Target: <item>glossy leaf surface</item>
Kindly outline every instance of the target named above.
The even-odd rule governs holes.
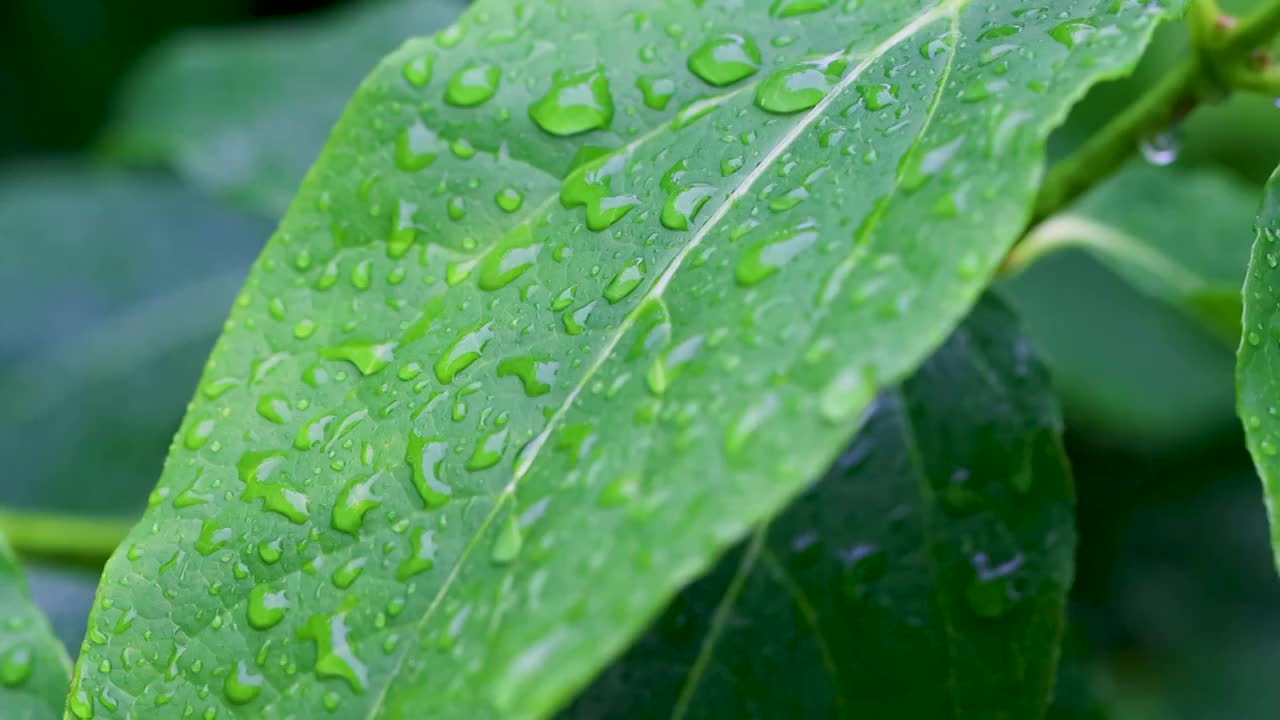
[[[0,504],[24,509],[136,517],[143,509],[166,450],[245,271],[260,248],[267,225],[243,214],[227,211],[208,198],[173,186],[171,181],[70,166],[14,168],[0,177],[0,304],[9,309],[0,325],[0,452],[7,469],[0,481]]]
[[[880,396],[864,429],[821,481],[674,601],[651,631],[577,700],[565,717],[600,718],[623,712],[628,717],[720,718],[1034,718],[1043,715],[1053,682],[1073,561],[1074,537],[1070,475],[1059,440],[1061,425],[1045,372],[1015,332],[1007,309],[986,301],[907,383]]]
[[[86,642],[69,708],[74,715],[102,714],[101,693],[117,698],[117,716],[162,702],[227,716],[534,717],[550,714],[621,651],[673,594],[828,468],[880,388],[909,374],[962,318],[1026,221],[1047,134],[1089,84],[1129,69],[1167,4],[1075,0],[1032,9],[1020,2],[711,2],[668,6],[642,2],[505,3],[476,3],[455,28],[396,50],[362,86],[239,297],[144,519],[109,564]],[[144,649],[136,663],[99,668],[127,646]],[[137,608],[138,619],[119,627],[121,608]]]
[[[7,720],[53,720],[62,716],[62,710],[71,671],[71,663],[63,647],[53,635],[43,614],[32,602],[18,561],[5,539],[0,536],[0,714]]]
[[[126,87],[117,116],[104,141],[108,150],[120,160],[170,164],[182,177],[274,218],[280,218],[361,79],[378,60],[408,38],[434,32],[453,22],[466,6],[466,0],[377,0],[353,4],[322,17],[282,20],[260,27],[203,29],[182,33],[146,57]]]
[[[1276,369],[1280,354],[1280,269],[1280,188],[1280,169],[1268,183],[1256,224],[1256,238],[1244,286],[1243,336],[1239,347],[1236,379],[1238,410],[1245,427],[1247,442],[1260,476],[1271,523],[1272,543],[1277,555],[1277,567],[1280,568],[1280,410],[1280,375]]]

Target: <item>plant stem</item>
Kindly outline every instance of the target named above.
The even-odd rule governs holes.
[[[82,565],[101,566],[116,548],[135,523],[133,519],[113,517],[91,517],[0,509],[0,532],[6,536],[12,546],[20,555],[67,562]]]
[[[1246,56],[1256,49],[1261,48],[1269,44],[1280,31],[1280,0],[1273,0],[1268,6],[1260,9],[1253,14],[1241,20],[1229,36],[1221,51],[1224,56]]]
[[[1132,153],[1144,135],[1157,131],[1180,119],[1194,106],[1200,77],[1198,60],[1193,58],[1182,63],[1066,158],[1051,167],[1042,185],[1034,207],[1032,224],[1037,223],[1067,205],[1118,168]]]

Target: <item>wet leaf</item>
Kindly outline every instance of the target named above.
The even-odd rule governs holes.
[[[87,514],[136,516],[142,510],[199,373],[247,267],[260,247],[267,225],[164,180],[69,166],[12,167],[0,180],[0,304],[11,309],[0,326],[0,452],[7,470],[0,480],[0,505]]]
[[[434,32],[456,19],[467,0],[386,0],[357,3],[318,17],[281,20],[248,28],[211,28],[185,31],[145,57],[127,84],[116,117],[103,142],[117,159],[132,163],[164,163],[185,178],[275,219],[282,215],[307,170],[318,155],[348,99],[370,67],[407,38]]]
[[[674,593],[829,467],[879,390],[909,374],[964,316],[1027,219],[1046,135],[1089,84],[1128,70],[1163,12],[1157,3],[1063,2],[1049,8],[959,2],[725,3],[652,7],[650,3],[511,3],[478,2],[454,28],[397,49],[360,88],[238,299],[178,438],[204,433],[204,445],[175,444],[149,512],[108,566],[90,628],[107,640],[86,645],[77,669],[79,693],[118,688],[124,713],[163,701],[226,716],[540,717],[562,705],[633,638]],[[100,670],[126,646],[182,661]],[[139,619],[118,630],[122,607],[139,607]],[[688,58],[711,41],[724,45],[692,65]]]
[[[1268,183],[1256,224],[1256,238],[1244,286],[1243,336],[1239,347],[1236,378],[1238,410],[1245,428],[1247,442],[1262,481],[1271,524],[1272,542],[1280,569],[1280,410],[1280,381],[1274,369],[1280,350],[1280,272],[1274,259],[1280,251],[1280,169]]]
[[[1093,190],[1076,205],[1036,226],[1020,243],[1010,259],[1015,267],[1063,247],[1078,247],[1089,251],[1140,291],[1167,302],[1191,315],[1232,346],[1239,338],[1240,310],[1239,287],[1247,261],[1245,242],[1234,242],[1256,207],[1256,188],[1226,173],[1207,168],[1184,170],[1134,163]]]
[[[563,717],[599,718],[626,708],[628,717],[1033,718],[1043,715],[1053,684],[1067,591],[1072,577],[1074,538],[1070,473],[1059,440],[1061,426],[1045,373],[1014,331],[1007,309],[985,301],[911,380],[879,397],[865,428],[821,481],[674,600],[648,634],[594,683]]]
[[[7,541],[0,537],[0,707],[6,720],[55,720],[61,717],[71,670],[71,663],[63,647],[53,635],[45,617],[32,602],[21,568]]]

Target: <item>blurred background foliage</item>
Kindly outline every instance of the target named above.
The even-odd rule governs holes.
[[[459,0],[5,0],[0,3],[0,301],[11,309],[0,332],[0,458],[0,507],[129,519],[143,507],[231,298],[355,86],[379,58],[408,37],[441,29],[466,5]],[[1233,409],[1233,339],[1145,292],[1084,251],[1070,250],[1043,258],[1025,273],[1000,283],[1053,372],[1068,420],[1068,446],[1076,471],[1081,542],[1072,611],[1073,631],[1064,655],[1056,720],[1242,719],[1280,717],[1280,690],[1271,677],[1280,662],[1280,588],[1273,568],[1260,495]],[[1176,173],[1212,174],[1239,196],[1230,207],[1254,207],[1265,179],[1280,161],[1280,111],[1271,98],[1239,96],[1197,110],[1181,128]],[[1095,89],[1052,140],[1051,157],[1066,153],[1189,51],[1185,27],[1167,26],[1135,76]],[[69,647],[78,648],[98,570],[32,558],[32,587]],[[1252,238],[1250,213],[1234,211],[1216,221],[1186,225],[1194,243],[1243,259]],[[1237,12],[1253,4],[1246,0],[1222,4]]]

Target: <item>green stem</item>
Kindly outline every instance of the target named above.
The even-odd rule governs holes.
[[[134,519],[114,517],[91,517],[15,510],[0,508],[0,532],[6,536],[14,550],[25,556],[96,566],[101,566],[121,542],[135,523]]]
[[[1067,205],[1116,170],[1132,153],[1143,136],[1165,128],[1189,111],[1197,98],[1200,75],[1198,61],[1193,58],[1182,63],[1066,158],[1051,167],[1041,187],[1033,212],[1032,223],[1037,223]]]
[[[1269,5],[1242,19],[1230,33],[1221,52],[1224,57],[1246,57],[1254,50],[1268,45],[1280,31],[1280,0],[1273,0]]]

